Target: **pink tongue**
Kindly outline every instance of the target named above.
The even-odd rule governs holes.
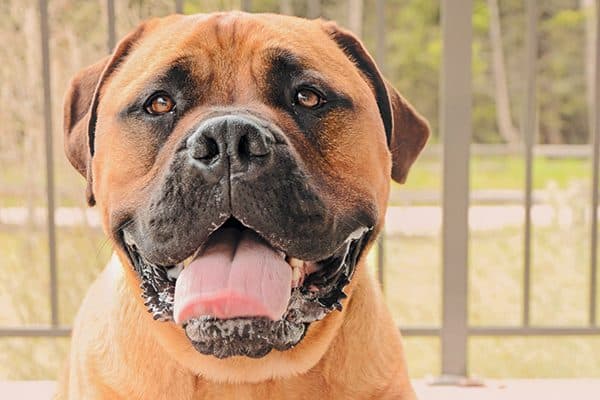
[[[292,274],[291,269],[285,259],[253,232],[249,230],[240,231],[233,228],[223,228],[213,234],[203,250],[181,273],[176,282],[174,301],[174,318],[176,323],[180,324],[190,319],[205,316],[211,316],[223,319],[237,317],[264,316],[276,321],[283,316],[290,298]]]

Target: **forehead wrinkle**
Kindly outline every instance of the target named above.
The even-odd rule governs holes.
[[[196,32],[197,34],[195,38],[200,46],[204,43],[210,43],[210,46],[201,46],[215,48],[216,53],[224,57],[235,55],[239,50],[244,48],[245,37],[248,36],[248,32],[242,32],[244,26],[248,27],[249,24],[243,24],[239,14],[226,15],[222,14],[217,14],[207,23],[200,24]]]
[[[191,68],[193,58],[189,55],[186,55],[175,58],[173,61],[168,62],[163,69],[158,71],[155,75],[155,78],[151,80],[158,82],[162,80],[167,79],[172,72],[176,69],[183,69],[190,70]]]
[[[265,59],[270,68],[279,67],[276,63],[283,63],[284,70],[292,74],[292,78],[303,80],[305,79],[311,81],[327,86],[341,94],[347,94],[349,88],[338,83],[340,78],[334,75],[329,71],[324,69],[312,60],[291,50],[280,47],[269,47],[266,51]]]
[[[262,79],[264,73],[262,70],[263,62],[264,60],[260,57],[253,57],[251,62],[249,66],[250,72],[253,82],[257,88],[262,81]]]
[[[286,48],[280,47],[268,47],[265,49],[266,57],[270,58],[270,61],[280,61],[289,66],[297,68],[301,68],[308,64],[301,56]]]
[[[236,14],[234,15],[216,15],[208,21],[198,25],[193,35],[186,39],[186,45],[201,49],[207,53],[208,59],[194,61],[198,63],[208,64],[213,76],[211,83],[214,101],[220,101],[231,103],[242,99],[246,99],[251,92],[247,86],[249,82],[253,82],[253,87],[258,87],[257,82],[260,76],[256,63],[258,57],[257,53],[264,47],[261,34],[263,24],[244,14]]]
[[[150,85],[161,82],[168,78],[170,72],[178,68],[187,69],[192,76],[204,75],[196,68],[197,64],[194,61],[194,56],[190,54],[174,54],[170,62],[162,60],[145,66],[143,73],[133,74],[130,70],[125,74],[117,74],[115,80],[109,83],[107,90],[118,90],[121,94],[126,93],[130,95],[123,97],[124,103],[129,103],[134,99]],[[131,76],[137,76],[133,79],[129,78]],[[201,80],[205,78],[200,76]]]
[[[231,85],[232,93],[231,101],[252,101],[257,95],[256,91],[258,90],[261,75],[257,68],[256,63],[261,61],[261,57],[256,55],[261,50],[255,46],[248,46],[245,50],[245,52],[241,54],[241,58],[247,62],[239,62],[236,68],[237,72],[235,76],[232,76],[231,82],[235,82]]]

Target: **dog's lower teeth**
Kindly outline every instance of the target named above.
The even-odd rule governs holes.
[[[172,280],[176,280],[180,274],[184,267],[183,263],[181,263],[167,270],[167,276]]]
[[[184,260],[180,265],[184,268],[190,265],[194,258],[194,256],[191,256]]]
[[[370,230],[370,228],[362,227],[357,229],[349,235],[345,242],[347,242],[361,238],[364,234],[366,232],[369,230]]]
[[[126,244],[130,246],[134,246],[135,244],[132,237],[130,233],[126,231],[123,231],[123,238]]]
[[[297,285],[302,275],[300,269],[300,268],[295,267],[293,268],[292,269],[292,281],[294,285]]]
[[[302,267],[304,263],[302,260],[296,258],[290,257],[288,260],[288,262],[292,268],[297,269]]]

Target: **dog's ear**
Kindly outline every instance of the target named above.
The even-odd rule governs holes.
[[[143,33],[145,24],[141,25],[119,42],[112,54],[78,72],[72,79],[65,95],[63,127],[64,133],[64,149],[68,159],[78,172],[86,178],[87,182],[86,197],[89,205],[93,206],[95,201],[92,189],[91,159],[94,153],[94,140],[96,120],[96,112],[99,101],[99,96],[103,84],[130,52],[133,46]]]
[[[409,169],[423,148],[430,134],[429,124],[384,78],[377,67],[374,61],[358,38],[350,32],[338,27],[334,22],[327,22],[323,23],[325,30],[360,71],[372,89],[377,102],[385,130],[387,141],[392,157],[392,179],[403,184],[406,180]]]
[[[64,99],[63,125],[64,133],[64,147],[67,157],[71,163],[79,173],[86,177],[87,173],[88,162],[90,157],[88,142],[88,127],[90,107],[102,72],[107,64],[110,57],[108,56],[94,64],[79,71],[71,80]]]

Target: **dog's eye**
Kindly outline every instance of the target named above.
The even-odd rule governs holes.
[[[163,92],[153,94],[146,102],[145,105],[145,109],[149,114],[156,115],[160,115],[168,113],[174,110],[175,106],[174,100],[167,94]]]
[[[302,88],[297,91],[294,100],[294,105],[298,105],[305,108],[315,109],[323,105],[326,101],[324,97],[321,94],[314,90],[306,88]]]

